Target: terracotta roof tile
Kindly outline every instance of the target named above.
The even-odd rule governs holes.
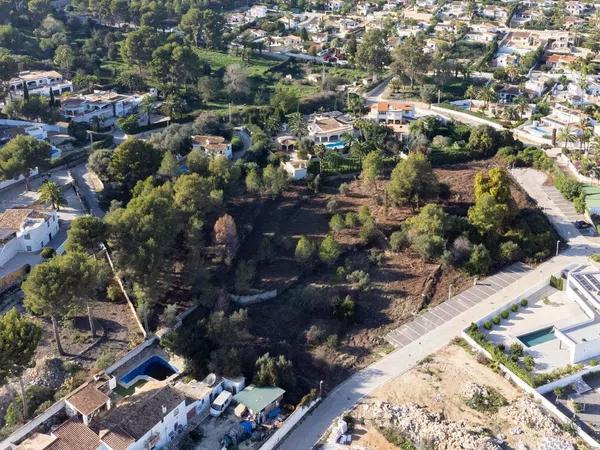
[[[98,389],[95,385],[90,383],[82,389],[75,392],[66,398],[66,401],[72,405],[82,414],[88,416],[98,409],[103,406],[109,401],[109,397]]]

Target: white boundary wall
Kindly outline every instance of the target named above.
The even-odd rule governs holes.
[[[13,444],[22,440],[39,426],[56,414],[65,407],[65,399],[60,399],[41,414],[37,416],[19,428],[6,438],[4,441],[0,442],[0,450],[3,450],[13,448]]]
[[[578,434],[587,444],[596,449],[600,449],[600,444],[584,430],[561,411],[554,404],[544,397],[540,391],[547,392],[546,387],[552,388],[569,384],[573,381],[571,378],[579,378],[582,374],[590,372],[584,370],[579,373],[540,387],[538,389],[534,389],[504,366],[500,363],[500,368],[510,380],[531,396],[547,410],[559,419],[563,423],[571,423]],[[483,354],[490,359],[493,359],[491,354],[474,341],[464,330],[461,335],[469,344],[472,347]],[[571,381],[561,385],[557,384],[567,379]],[[597,366],[594,371],[600,370]]]
[[[310,411],[322,400],[319,398],[313,401],[307,406],[298,408],[286,419],[281,428],[279,428],[260,448],[260,450],[272,450],[276,448],[286,436],[306,414]]]

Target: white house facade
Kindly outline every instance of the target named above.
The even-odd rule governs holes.
[[[52,210],[39,210],[27,208],[20,209],[15,208],[7,210],[0,214],[0,266],[4,265],[14,257],[18,252],[37,252],[50,243],[53,237],[55,237],[59,230],[59,223],[56,211]]]

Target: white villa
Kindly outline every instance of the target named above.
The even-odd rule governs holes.
[[[315,144],[339,144],[343,135],[347,134],[354,135],[355,131],[353,124],[353,119],[338,111],[334,111],[328,113],[318,114],[312,117],[307,128],[309,132],[308,136]]]
[[[233,152],[231,143],[227,142],[225,138],[221,136],[203,135],[194,135],[192,138],[192,149],[199,149],[211,156],[223,156],[230,160],[233,158]]]
[[[70,119],[75,122],[88,122],[93,118],[97,118],[103,121],[109,119],[127,116],[136,112],[144,96],[134,94],[130,95],[120,94],[110,91],[100,91],[96,90],[93,94],[80,95],[68,98],[62,101],[60,110],[66,119]]]
[[[367,119],[372,120],[378,123],[387,124],[404,124],[408,120],[414,120],[414,106],[408,103],[390,102],[383,101],[371,105],[370,110],[366,117]]]
[[[29,93],[47,96],[50,96],[50,90],[52,90],[54,95],[58,96],[64,93],[73,91],[73,86],[71,82],[64,79],[62,75],[55,71],[22,71],[17,77],[13,78],[9,81],[9,93],[15,95],[23,95],[25,84]]]
[[[8,209],[0,214],[0,267],[5,265],[9,261],[19,252],[38,252],[52,240],[59,230],[59,224],[56,211],[52,210],[42,210],[27,208],[19,209]]]

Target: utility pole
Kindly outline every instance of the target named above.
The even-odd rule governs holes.
[[[557,240],[556,245],[556,256],[560,255],[559,254],[559,252],[560,240]]]
[[[440,104],[441,100],[441,91],[442,90],[438,89],[438,99],[437,103]]]

